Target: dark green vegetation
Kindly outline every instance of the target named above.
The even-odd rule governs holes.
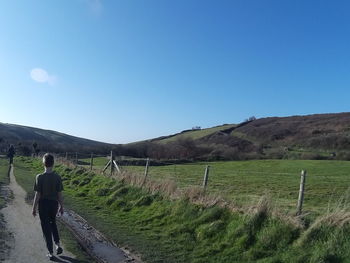
[[[113,145],[77,137],[54,131],[18,125],[0,123],[0,150],[8,148],[8,144],[14,144],[18,153],[25,155],[29,155],[34,151],[33,146],[33,142],[36,142],[37,146],[35,147],[38,151],[47,152],[74,152],[89,153],[93,151],[96,153],[105,153],[111,150]]]
[[[35,160],[34,162],[30,159],[23,158],[19,157],[20,158],[16,158],[14,171],[15,173],[17,183],[22,186],[27,193],[27,200],[30,201],[32,200],[34,195],[33,190],[33,186],[36,174],[41,173],[43,169],[42,165],[39,161]],[[75,263],[83,263],[94,262],[82,249],[73,236],[65,226],[58,222],[58,225],[62,241],[67,249],[76,256]],[[2,169],[3,165],[0,165],[0,169]]]
[[[127,246],[140,253],[146,262],[221,262],[325,262],[350,262],[350,214],[346,208],[349,204],[347,198],[335,208],[315,219],[305,219],[301,222],[290,215],[284,214],[272,209],[268,201],[263,199],[253,207],[247,208],[245,213],[233,212],[226,208],[215,206],[207,206],[191,203],[188,195],[172,200],[160,192],[143,189],[126,184],[124,180],[117,180],[98,175],[79,169],[73,169],[62,166],[57,166],[56,170],[61,174],[64,181],[66,201],[67,205],[83,216],[98,229],[123,246]],[[28,159],[21,159],[24,169],[41,169],[39,162]]]

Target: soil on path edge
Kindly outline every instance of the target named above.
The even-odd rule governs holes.
[[[11,169],[10,176],[10,181],[9,188],[13,194],[13,198],[6,207],[1,210],[5,220],[7,229],[14,235],[14,244],[9,254],[9,258],[3,262],[8,263],[26,263],[31,262],[35,263],[50,262],[46,256],[47,252],[45,243],[42,234],[39,217],[37,216],[34,218],[31,213],[31,206],[25,202],[26,193],[17,183],[13,173],[13,169]],[[61,257],[56,256],[54,260],[56,262],[62,262],[71,263],[75,262],[74,256],[64,248],[64,252]]]

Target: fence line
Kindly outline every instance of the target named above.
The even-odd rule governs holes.
[[[58,156],[76,167],[84,167],[89,170],[99,172],[105,171],[110,168],[109,176],[116,176],[120,173],[130,172],[139,176],[143,186],[147,180],[155,180],[159,182],[170,180],[174,181],[180,188],[195,187],[202,187],[205,192],[210,193],[219,193],[235,200],[247,200],[256,196],[260,196],[266,192],[271,192],[280,202],[288,204],[291,209],[293,205],[297,215],[301,215],[306,196],[306,206],[310,202],[311,198],[321,198],[324,192],[315,193],[316,187],[327,188],[329,193],[324,198],[330,198],[329,191],[333,193],[331,197],[334,198],[339,195],[339,189],[343,189],[347,184],[342,186],[336,185],[331,189],[329,185],[336,183],[346,177],[341,178],[345,173],[332,175],[329,173],[311,173],[308,182],[309,186],[305,187],[306,183],[305,179],[306,173],[300,178],[304,182],[297,183],[301,172],[283,172],[257,171],[249,169],[238,169],[234,167],[228,171],[223,168],[219,169],[220,163],[212,162],[207,163],[202,161],[195,163],[187,162],[181,163],[169,161],[154,160],[147,158],[135,158],[124,156],[117,156],[112,153],[108,155],[89,153],[66,152],[58,154]],[[282,185],[278,180],[280,175],[282,180],[288,180]],[[250,175],[257,175],[256,177]]]

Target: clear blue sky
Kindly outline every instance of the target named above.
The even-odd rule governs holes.
[[[257,117],[298,115],[305,114],[349,111],[350,87],[350,1],[316,1],[220,0],[149,0],[145,1],[127,0],[62,0],[58,1],[36,0],[1,0],[0,8],[0,122],[13,123],[55,130],[82,137],[114,143],[124,143],[173,133],[196,126],[208,127],[226,123],[238,123],[253,115]]]

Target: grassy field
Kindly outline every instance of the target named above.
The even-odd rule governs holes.
[[[222,162],[200,163],[176,165],[154,166],[149,168],[149,177],[155,180],[173,180],[181,189],[193,186],[201,186],[206,165],[210,165],[208,192],[214,194],[218,194],[240,206],[254,203],[263,195],[269,195],[281,209],[294,210],[297,202],[299,187],[301,170],[307,170],[305,201],[304,206],[306,210],[312,211],[320,213],[325,211],[330,204],[337,203],[350,187],[350,161],[300,160],[255,160],[253,161],[236,161]],[[143,175],[145,167],[141,166],[123,166],[122,169]],[[94,166],[97,171],[102,169],[107,162],[107,158],[96,158],[94,161]]]
[[[255,203],[255,209],[247,207],[247,213],[241,213],[233,212],[226,208],[215,206],[207,207],[189,202],[186,197],[172,200],[159,193],[149,191],[128,185],[124,182],[82,170],[59,166],[55,169],[60,173],[64,181],[66,204],[84,217],[94,226],[120,245],[128,247],[140,253],[145,262],[156,263],[166,262],[171,263],[205,263],[262,262],[266,263],[291,262],[308,262],[312,263],[327,262],[350,262],[350,213],[345,210],[333,210],[315,219],[307,218],[301,221],[289,215],[281,215],[274,213],[268,202],[263,200],[259,203]],[[296,163],[285,164],[270,162],[260,163],[259,172],[264,172],[263,168],[270,172],[272,168],[279,168],[280,175],[279,180],[275,179],[275,184],[281,188],[286,182],[283,176],[290,171],[299,170]],[[40,169],[40,165],[37,160],[21,159],[23,169]],[[251,185],[258,189],[260,184],[268,185],[260,178],[252,180]],[[317,168],[320,173],[330,171],[334,165],[326,163],[323,169]],[[341,163],[337,163],[346,173],[347,165]],[[308,168],[317,167],[317,163],[308,163]],[[339,174],[340,178],[344,179],[345,175]],[[247,164],[242,162],[242,168]],[[28,180],[22,177],[21,181]],[[349,207],[346,202],[344,207]],[[225,165],[223,170],[227,169]]]
[[[223,130],[231,128],[237,125],[233,124],[227,124],[229,125],[224,125],[210,128],[198,130],[189,131],[184,133],[181,133],[175,136],[172,136],[172,137],[160,140],[158,142],[162,143],[166,143],[174,141],[180,139],[190,138],[194,140],[199,139],[213,133]]]

